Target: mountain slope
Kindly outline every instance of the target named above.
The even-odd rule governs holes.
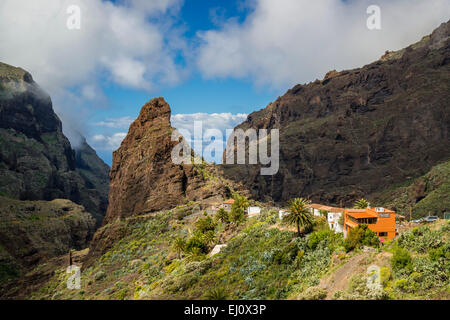
[[[381,194],[376,194],[372,197],[377,205],[388,207],[405,216],[414,219],[430,215],[435,215],[444,218],[444,212],[450,212],[450,160],[433,167],[427,174],[412,181],[408,181],[402,186],[393,187],[383,191]]]
[[[0,196],[0,283],[25,273],[38,264],[44,264],[51,258],[66,254],[71,249],[81,250],[87,246],[95,230],[95,220],[82,206],[74,204],[69,200],[58,199],[51,201],[21,201]]]
[[[108,169],[85,143],[77,157],[68,140],[63,134],[61,122],[53,110],[51,99],[33,80],[31,75],[22,69],[0,63],[0,194],[22,200],[51,200],[59,198],[66,198],[84,206],[95,217],[99,225],[105,213],[108,178]],[[95,184],[92,180],[91,176],[97,176]]]
[[[350,205],[355,199],[377,193],[393,185],[425,174],[433,165],[450,157],[450,111],[448,102],[450,98],[450,22],[443,24],[430,35],[418,43],[398,52],[388,53],[380,60],[358,69],[328,73],[323,80],[296,86],[264,109],[253,113],[237,128],[280,129],[280,170],[275,176],[260,176],[258,165],[222,165],[225,176],[237,181],[241,181],[250,188],[254,197],[262,200],[284,202],[299,195],[306,196],[316,202]]]

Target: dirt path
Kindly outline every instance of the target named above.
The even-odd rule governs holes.
[[[319,286],[324,288],[327,290],[328,294],[326,299],[328,300],[332,298],[334,293],[341,290],[341,291],[346,289],[348,285],[350,278],[356,273],[364,272],[366,268],[364,264],[364,260],[369,256],[369,253],[364,253],[353,256],[347,262],[334,272],[327,277],[322,279]]]

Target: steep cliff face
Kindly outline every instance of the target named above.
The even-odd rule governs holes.
[[[450,158],[449,128],[450,124],[449,108],[450,94],[450,23],[445,23],[421,41],[401,51],[388,53],[380,60],[358,69],[328,73],[322,81],[317,81],[304,85],[297,85],[263,110],[250,114],[245,122],[237,127],[243,129],[280,128],[280,170],[275,176],[260,176],[258,166],[230,165],[223,166],[224,174],[231,179],[244,182],[251,190],[254,198],[284,202],[293,197],[306,196],[317,202],[349,204],[357,198],[375,193],[403,180],[422,175],[438,162]]]
[[[171,109],[163,98],[155,98],[143,106],[139,116],[130,126],[128,134],[117,151],[113,155],[113,164],[110,175],[111,181],[110,186],[108,211],[105,220],[105,224],[117,218],[122,218],[149,213],[171,208],[189,201],[195,201],[229,193],[228,189],[216,179],[208,178],[206,165],[180,165],[173,162],[171,156],[173,148],[180,142],[171,140],[173,129],[170,123]]]
[[[52,200],[58,198],[66,198],[82,205],[95,216],[96,220],[101,223],[106,210],[106,197],[107,191],[105,187],[97,189],[97,183],[93,183],[91,177],[96,176],[103,186],[108,184],[107,174],[108,170],[107,165],[100,165],[101,160],[93,154],[91,149],[85,144],[78,153],[77,157],[68,140],[62,132],[61,122],[53,110],[51,99],[33,80],[30,74],[24,70],[0,63],[0,194],[22,200]],[[90,159],[88,165],[86,161],[88,153]]]

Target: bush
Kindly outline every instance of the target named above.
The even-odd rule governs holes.
[[[201,233],[205,233],[209,231],[214,231],[217,225],[213,220],[212,218],[208,216],[209,217],[201,218],[195,223],[196,232],[197,231]]]
[[[412,259],[410,253],[406,249],[399,247],[398,247],[394,249],[393,255],[391,259],[391,265],[393,269],[394,270],[398,270],[405,269],[410,270],[412,266]]]
[[[239,224],[245,221],[246,216],[245,218],[244,210],[240,208],[236,209],[232,209],[232,210],[229,215],[230,221],[238,225]]]
[[[187,252],[192,253],[198,253],[199,250],[202,253],[207,253],[208,249],[207,245],[204,241],[202,235],[198,233],[197,233],[187,240],[185,247]]]
[[[442,259],[446,259],[449,260],[450,258],[450,245],[448,244],[445,245],[440,247],[429,251],[429,257],[431,261],[437,261],[442,258]]]
[[[225,289],[221,288],[213,288],[207,291],[206,298],[208,300],[227,300],[228,298],[228,294]]]
[[[318,287],[310,287],[300,294],[298,298],[300,300],[323,300],[325,299],[327,295],[327,291],[325,289]]]
[[[220,208],[216,214],[215,219],[216,217],[216,221],[219,221],[223,223],[228,223],[230,221],[228,213],[224,208]]]
[[[361,224],[355,228],[351,229],[347,237],[344,242],[344,246],[346,251],[348,252],[363,245],[366,246],[370,246],[374,247],[379,246],[379,240],[375,232],[368,228],[367,224]]]
[[[332,231],[328,229],[321,229],[323,230],[316,231],[311,234],[310,235],[308,239],[308,246],[311,250],[315,250],[319,245],[321,243],[323,243],[323,246],[328,246],[332,251],[334,247],[341,237],[341,235],[340,234],[336,234]]]

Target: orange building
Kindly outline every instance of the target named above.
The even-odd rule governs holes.
[[[361,224],[367,224],[369,229],[375,232],[379,238],[388,239],[392,239],[396,236],[395,212],[391,210],[383,208],[377,207],[378,208],[354,209],[345,209],[344,221],[345,229],[345,234],[349,234],[348,233],[352,227],[353,228]]]

